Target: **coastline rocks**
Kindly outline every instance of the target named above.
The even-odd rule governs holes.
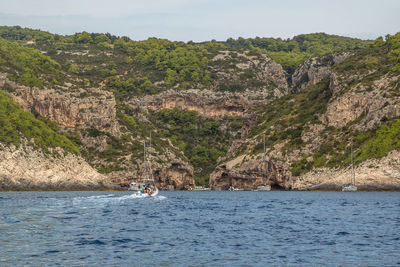
[[[101,175],[84,161],[81,157],[70,154],[64,155],[64,151],[60,149],[54,149],[50,154],[46,154],[29,146],[23,145],[17,148],[13,145],[9,146],[0,143],[0,190],[92,190],[119,189],[119,186],[108,182],[105,176]]]
[[[359,191],[400,191],[400,151],[392,151],[385,157],[379,160],[375,159],[370,159],[355,167],[356,181],[356,185]],[[301,176],[292,182],[292,190],[341,190],[343,185],[349,183],[352,173],[350,168],[340,170],[323,168],[313,171]]]
[[[261,185],[268,184],[274,187],[282,189],[291,189],[290,181],[290,177],[283,168],[279,166],[271,160],[266,161],[266,179],[263,177],[264,163],[261,155],[260,154],[253,158],[249,158],[249,156],[242,155],[232,160],[218,166],[210,176],[210,182],[209,184],[211,189],[218,189],[227,190],[231,185],[235,188],[248,189],[255,189]]]
[[[180,161],[173,161],[169,166],[162,168],[154,170],[154,178],[158,187],[162,188],[166,188],[168,186],[173,186],[175,190],[182,190],[187,189],[190,187],[194,188],[195,184],[193,176],[193,167],[184,162]]]

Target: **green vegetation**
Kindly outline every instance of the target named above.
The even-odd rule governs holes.
[[[370,131],[365,133],[361,133],[355,136],[355,139],[360,146],[361,146],[355,155],[355,162],[358,163],[362,162],[370,158],[375,158],[379,159],[387,155],[390,151],[395,150],[400,150],[400,119],[396,119],[387,122],[374,131]]]
[[[62,38],[60,35],[55,35],[44,31],[25,28],[23,28],[19,26],[0,26],[0,37],[9,40],[18,41],[22,41],[26,42],[30,41],[39,42],[53,42]]]
[[[301,159],[293,163],[291,171],[293,175],[298,176],[309,171],[314,168],[323,167],[344,167],[349,165],[351,161],[350,144],[352,139],[354,143],[354,161],[356,165],[368,159],[374,158],[378,159],[383,157],[393,150],[400,150],[400,119],[394,119],[384,122],[382,125],[375,129],[360,133],[354,132],[346,132],[342,129],[337,129],[336,132],[331,129],[331,137],[338,134],[338,132],[342,131],[346,134],[339,140],[329,139],[320,146],[319,150],[312,155],[306,155]],[[306,159],[310,157],[310,162]]]
[[[395,71],[400,72],[400,32],[392,36],[387,36],[387,42],[389,46],[390,51],[389,54],[390,59],[395,65],[392,70]]]
[[[59,147],[68,152],[75,154],[80,154],[78,147],[66,137],[55,132],[57,125],[46,119],[39,120],[31,113],[23,111],[12,99],[9,95],[2,90],[0,90],[0,141],[18,146],[21,144],[21,137],[27,138],[28,144],[41,149],[45,152],[49,152],[49,148],[54,148]],[[42,120],[46,121],[46,123],[42,121]]]
[[[161,73],[167,86],[172,86],[180,83],[183,88],[190,82],[207,84],[211,81],[206,67],[208,63],[207,51],[198,45],[189,45],[182,42],[173,42],[163,39],[151,38],[145,41],[136,42],[128,39],[129,38],[122,38],[115,41],[115,49],[119,51],[123,52],[132,57],[134,62],[142,67],[155,69]]]
[[[348,51],[367,47],[369,41],[365,41],[354,38],[345,37],[333,35],[329,35],[324,33],[316,33],[312,34],[304,34],[296,36],[291,39],[283,40],[280,38],[261,38],[259,37],[246,39],[242,38],[235,40],[231,38],[226,41],[227,46],[234,49],[243,49],[248,50],[257,49],[261,51],[265,51],[271,58],[275,60],[283,66],[289,74],[293,73],[295,68],[304,61],[313,57],[335,52]]]
[[[48,78],[47,80],[54,80],[57,78],[60,65],[49,57],[44,55],[36,49],[24,47],[15,42],[11,42],[4,39],[0,38],[0,71],[9,73],[8,78],[25,85],[41,87],[45,84],[46,80],[42,78],[45,74]]]
[[[222,132],[220,128],[222,122],[217,120],[201,118],[196,111],[184,111],[175,107],[173,110],[163,110],[155,114],[157,120],[162,121],[162,136],[170,139],[174,145],[180,149],[189,160],[194,167],[196,184],[203,185],[208,184],[209,175],[214,169],[218,162],[218,158],[225,155],[232,135],[226,132]],[[238,124],[237,119],[226,119],[232,123]]]
[[[319,115],[326,111],[327,104],[331,96],[331,92],[329,89],[329,79],[324,79],[323,81],[302,91],[297,94],[289,95],[276,100],[269,104],[260,106],[252,111],[262,114],[257,121],[252,127],[250,132],[250,136],[255,136],[266,132],[267,145],[271,146],[276,143],[286,141],[285,149],[290,150],[303,145],[301,135],[307,123],[319,123]],[[253,152],[256,153],[260,152],[262,148],[261,141]]]
[[[130,78],[126,80],[121,80],[116,77],[110,77],[107,82],[107,86],[113,91],[115,96],[117,100],[125,99],[130,96],[146,95],[151,94],[155,94],[160,92],[160,88],[156,87],[147,77],[141,78]]]

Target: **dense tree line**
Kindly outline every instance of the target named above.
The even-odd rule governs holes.
[[[223,135],[219,129],[221,122],[216,120],[200,118],[196,111],[184,111],[178,108],[170,110],[165,109],[157,113],[157,119],[169,126],[164,128],[163,135],[168,138],[178,147],[183,151],[185,156],[189,159],[190,163],[194,166],[196,183],[204,185],[208,184],[208,177],[217,164],[217,159],[226,153],[226,145],[224,145],[223,138],[229,137],[227,135]]]
[[[41,87],[44,85],[46,80],[40,76],[49,75],[55,78],[59,73],[60,65],[49,57],[44,55],[37,49],[25,47],[15,42],[8,41],[0,37],[0,71],[7,72],[9,73],[8,78],[12,79],[22,84]]]
[[[231,38],[226,41],[226,45],[232,49],[259,50],[264,52],[279,63],[283,65],[286,70],[291,74],[297,66],[306,60],[316,56],[320,56],[329,53],[352,50],[367,47],[369,42],[358,39],[333,35],[329,35],[324,33],[315,33],[313,34],[304,34],[296,36],[291,39],[271,38],[260,38],[260,37],[244,39],[244,38],[233,39]]]

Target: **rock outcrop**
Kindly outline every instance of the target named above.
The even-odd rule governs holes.
[[[344,88],[338,86],[336,82],[338,75],[334,73],[331,78],[334,81],[330,83],[332,91],[336,93],[334,94],[335,100],[328,104],[327,111],[321,119],[326,125],[338,128],[342,127],[358,119],[361,121],[355,126],[357,130],[365,130],[373,128],[375,125],[380,124],[380,120],[383,118],[391,118],[400,116],[400,98],[396,96],[396,88],[394,87],[400,80],[400,76],[392,75],[386,75],[368,85],[360,83],[346,91]]]
[[[267,89],[272,90],[277,89],[280,93],[287,94],[289,86],[286,79],[286,75],[281,65],[276,62],[264,54],[251,54],[247,52],[220,51],[212,60],[213,63],[210,71],[215,78],[213,82],[212,87],[215,91],[225,87],[227,85],[233,85],[255,90]]]
[[[211,86],[203,88],[184,90],[171,89],[156,95],[148,95],[140,97],[133,97],[126,102],[134,108],[145,108],[153,110],[170,109],[177,107],[186,110],[190,110],[197,111],[201,116],[208,117],[239,116],[243,116],[248,109],[256,105],[265,104],[277,98],[284,96],[289,92],[289,88],[284,71],[281,65],[264,55],[248,55],[248,53],[241,53],[222,51],[213,59],[214,64],[211,71],[215,77]],[[230,64],[225,64],[227,60]]]
[[[172,162],[167,166],[160,168],[154,170],[154,178],[158,187],[165,188],[168,186],[173,186],[175,189],[180,190],[187,189],[195,186],[195,182],[193,176],[193,167],[182,161],[177,160]]]
[[[26,145],[22,145],[18,148],[12,145],[8,147],[0,142],[0,190],[93,190],[118,189],[118,186],[109,182],[106,177],[100,174],[85,162],[84,158],[70,154],[64,155],[64,151],[60,149],[55,149],[49,154],[45,154],[41,151]]]
[[[293,91],[303,90],[309,86],[314,85],[321,81],[323,79],[330,76],[332,72],[332,68],[337,64],[342,62],[352,54],[349,53],[341,53],[320,57],[316,57],[306,61],[297,68],[292,76],[292,84],[291,86]]]
[[[93,88],[73,90],[66,87],[62,87],[55,89],[41,89],[34,87],[33,88],[17,84],[7,79],[5,74],[0,74],[0,86],[4,86],[5,83],[13,89],[12,95],[15,101],[23,108],[30,112],[32,108],[42,116],[50,119],[56,122],[60,125],[69,128],[88,128],[93,127],[101,131],[107,132],[115,136],[120,136],[120,128],[116,116],[116,104],[115,99],[112,93],[99,89]]]
[[[221,94],[211,90],[190,89],[183,91],[169,90],[156,95],[149,95],[141,97],[133,98],[127,102],[134,108],[145,108],[157,111],[164,109],[172,109],[176,107],[186,110],[198,112],[201,116],[208,117],[241,116],[248,109],[249,105],[248,101],[242,96],[230,93]]]
[[[273,187],[281,189],[291,189],[290,177],[283,168],[270,159],[271,160],[266,161],[265,167],[261,155],[253,157],[243,155],[218,166],[210,176],[210,185],[211,189],[218,189],[226,190],[231,186],[244,189],[255,189],[259,186],[267,184],[271,185]],[[266,177],[264,177],[264,166],[266,170]]]

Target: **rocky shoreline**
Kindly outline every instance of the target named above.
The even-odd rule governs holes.
[[[12,146],[6,146],[0,143],[0,190],[5,191],[46,190],[44,191],[81,190],[100,190],[119,189],[120,186],[109,182],[105,176],[99,173],[94,169],[81,157],[69,153],[65,155],[61,149],[55,149],[46,154],[42,152],[24,144],[19,147]]]

